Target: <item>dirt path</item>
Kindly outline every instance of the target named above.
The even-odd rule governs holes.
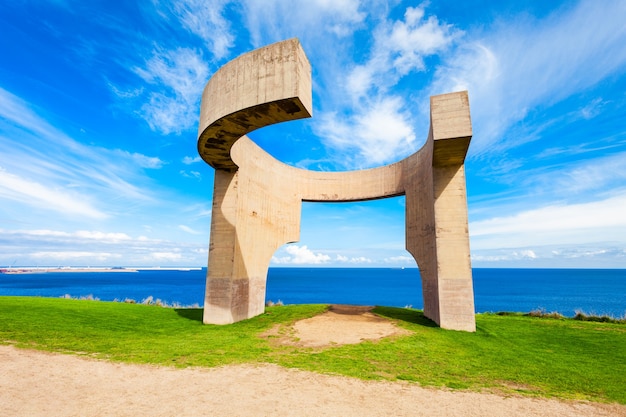
[[[370,382],[343,377],[322,375],[269,365],[255,366],[231,366],[214,369],[177,369],[149,366],[128,365],[64,355],[17,349],[10,346],[0,346],[0,402],[3,416],[261,416],[529,416],[626,416],[626,407],[588,403],[565,402],[514,397],[505,398],[498,395],[425,389],[412,384],[397,382]]]

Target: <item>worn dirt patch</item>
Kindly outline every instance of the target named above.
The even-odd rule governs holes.
[[[276,337],[277,343],[305,347],[321,347],[360,343],[367,340],[377,340],[387,337],[412,334],[408,330],[400,328],[392,321],[371,312],[372,306],[331,305],[327,312],[307,319],[301,320],[289,327],[276,327],[262,336],[269,337]]]

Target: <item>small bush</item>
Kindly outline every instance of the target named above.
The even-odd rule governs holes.
[[[539,308],[528,313],[527,315],[531,317],[547,318],[558,319],[564,319],[563,315],[557,312],[550,312],[548,313],[545,309],[541,308]]]
[[[500,311],[496,313],[496,315],[501,316],[518,316],[521,314],[516,312],[502,311]]]
[[[576,315],[574,316],[574,320],[596,322],[613,323],[622,324],[626,324],[626,316],[621,318],[615,318],[607,315],[597,316],[599,315],[587,314],[581,310],[576,310]]]

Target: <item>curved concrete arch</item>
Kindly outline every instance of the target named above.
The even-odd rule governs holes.
[[[396,163],[371,169],[345,172],[319,172],[300,169],[281,163],[259,147],[245,135],[252,130],[271,124],[311,116],[310,66],[296,38],[250,52],[228,63],[211,78],[203,93],[198,149],[203,159],[215,168],[214,194],[204,313],[204,323],[225,324],[256,316],[264,311],[266,277],[271,257],[281,245],[299,240],[302,201],[361,201],[406,195],[406,248],[417,261],[422,279],[425,315],[444,328],[475,331],[474,305],[467,219],[464,161],[472,134],[467,91],[431,97],[431,128],[425,145],[414,154]]]
[[[198,153],[208,164],[219,170],[235,171],[237,167],[230,158],[230,148],[239,138],[256,129],[276,123],[310,117],[312,113],[312,101],[310,65],[297,39],[292,39],[258,49],[243,55],[221,67],[210,79],[203,92],[201,104],[198,145]]]

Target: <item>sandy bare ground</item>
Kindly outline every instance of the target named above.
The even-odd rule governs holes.
[[[4,416],[297,416],[592,416],[626,416],[626,406],[540,399],[470,392],[428,389],[404,382],[364,381],[345,377],[324,375],[264,364],[231,366],[209,369],[177,369],[153,366],[121,364],[75,356],[19,349],[12,346],[0,346],[0,413]],[[365,339],[374,339],[395,334],[401,330],[371,313],[335,310],[296,324],[291,335],[283,340],[287,343],[292,335],[307,346],[321,346],[326,344],[357,343]],[[334,330],[330,336],[328,331],[330,321]]]

